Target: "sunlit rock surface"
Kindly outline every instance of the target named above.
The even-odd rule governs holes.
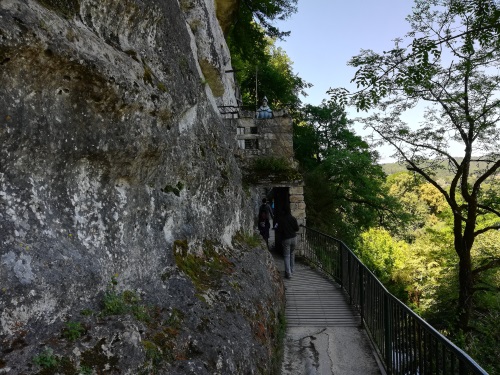
[[[237,235],[252,229],[252,215],[235,158],[235,131],[223,125],[216,106],[235,104],[229,53],[217,22],[213,1],[135,0],[119,1],[103,0],[1,0],[0,11],[0,373],[101,373],[240,374],[269,373],[274,355],[272,346],[283,301],[282,287],[267,252],[250,245],[247,236]]]

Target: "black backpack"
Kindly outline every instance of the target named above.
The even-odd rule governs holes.
[[[265,204],[261,205],[259,212],[259,222],[264,222],[268,220],[268,214]]]

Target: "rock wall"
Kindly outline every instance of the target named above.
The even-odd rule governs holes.
[[[227,129],[221,120],[216,105],[234,105],[234,81],[225,71],[230,69],[230,59],[211,1],[163,0],[0,0],[0,294],[0,373],[100,373],[243,374],[271,372],[274,343],[283,302],[283,291],[270,258],[247,233],[253,221],[241,183],[241,173],[235,161],[234,129]]]

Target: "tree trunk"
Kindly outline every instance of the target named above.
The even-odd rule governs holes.
[[[454,214],[454,223],[455,249],[459,257],[459,295],[458,308],[459,328],[465,332],[469,330],[469,323],[473,306],[474,279],[472,272],[472,266],[471,251],[475,238],[474,231],[476,226],[477,206],[477,193],[470,194],[465,187],[467,186],[467,179],[469,175],[470,157],[471,148],[467,148],[463,164],[464,168],[461,184],[461,195],[467,203],[466,215],[467,219],[463,222],[460,214]]]
[[[459,326],[463,331],[467,331],[472,310],[473,303],[472,299],[473,295],[473,280],[470,250],[466,248],[461,253],[459,263],[459,295],[458,308]]]

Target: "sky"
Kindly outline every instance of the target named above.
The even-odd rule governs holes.
[[[307,82],[315,85],[307,90],[308,96],[300,99],[306,104],[319,105],[323,99],[328,99],[327,90],[333,87],[344,87],[354,91],[356,87],[349,82],[355,74],[355,68],[347,66],[347,62],[354,56],[359,54],[361,49],[369,49],[379,52],[390,49],[394,46],[394,39],[405,35],[411,29],[405,19],[411,12],[414,0],[298,0],[298,11],[285,21],[275,23],[281,31],[291,31],[291,35],[277,45],[282,47],[293,63],[293,71]],[[381,154],[381,162],[393,161],[388,157],[392,153],[388,148],[377,149]],[[354,124],[354,131],[362,137],[365,133],[360,125]],[[357,115],[353,112],[351,118]]]

